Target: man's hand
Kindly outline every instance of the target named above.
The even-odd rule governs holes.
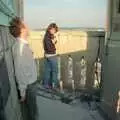
[[[52,40],[53,44],[57,44],[57,40],[55,39]]]

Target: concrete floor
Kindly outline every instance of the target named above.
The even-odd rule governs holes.
[[[81,103],[81,102],[77,100],[72,103],[71,105],[65,104],[60,101],[56,100],[52,100],[44,98],[45,97],[38,96],[37,99],[38,114],[38,119],[36,120],[104,120],[100,115],[97,110],[90,110],[87,104],[88,103]]]
[[[35,120],[104,120],[101,115],[100,115],[98,111],[95,103],[93,102],[91,105],[91,109],[89,106],[86,102],[80,102],[80,99],[74,99],[73,100],[70,104],[66,104],[61,101],[60,98],[61,98],[60,96],[56,94],[52,94],[44,91],[44,90],[41,86],[37,85],[35,86],[36,92],[33,92],[33,94],[36,94],[36,104],[37,116]],[[23,120],[29,120],[27,117]],[[74,98],[74,94],[71,96]],[[23,110],[25,110],[24,107],[25,107],[24,105]],[[29,115],[31,113],[28,113],[28,117]],[[30,105],[34,106],[32,104],[32,103]],[[22,112],[25,113],[25,111]],[[23,115],[24,117],[26,116],[24,115]]]

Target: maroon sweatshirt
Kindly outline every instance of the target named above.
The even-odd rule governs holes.
[[[56,54],[56,50],[55,45],[52,41],[54,39],[54,35],[53,35],[48,32],[47,32],[44,37],[43,43],[44,47],[45,54]]]

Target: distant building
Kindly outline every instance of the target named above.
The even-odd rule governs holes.
[[[120,120],[120,111],[118,114],[117,111],[117,104],[119,97],[118,98],[118,93],[120,89],[120,53],[119,55],[120,47],[120,0],[108,0],[108,13],[107,30],[105,46],[105,51],[103,65],[103,72],[102,76],[103,80],[103,95],[102,104],[102,108],[105,113],[107,113],[108,117],[112,119],[113,120]]]

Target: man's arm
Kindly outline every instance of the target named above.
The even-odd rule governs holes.
[[[16,66],[17,74],[16,74],[18,85],[20,92],[21,97],[25,97],[26,95],[26,91],[28,84],[32,83],[33,81],[37,80],[37,73],[34,73],[37,71],[33,68],[35,68],[35,66],[33,66],[33,61],[34,61],[33,59],[32,52],[29,47],[25,46],[22,47],[22,53],[20,48],[19,50],[19,53],[18,53],[16,61],[17,65]]]

